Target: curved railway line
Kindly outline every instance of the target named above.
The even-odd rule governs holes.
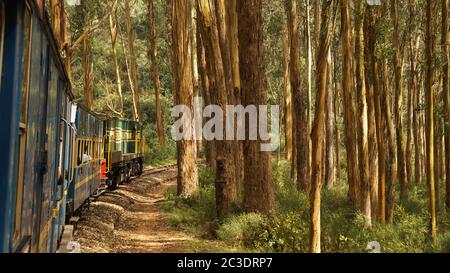
[[[106,192],[94,200],[85,205],[81,210],[73,240],[81,245],[81,252],[88,253],[119,253],[186,252],[186,243],[196,239],[172,228],[167,224],[161,212],[161,206],[164,201],[164,194],[172,187],[176,186],[177,169],[175,164],[163,167],[145,170],[142,176],[133,179],[128,183],[122,185],[116,190]]]

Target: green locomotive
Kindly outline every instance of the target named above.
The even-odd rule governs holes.
[[[134,121],[127,120],[116,118],[108,120],[104,122],[104,140],[105,166],[103,171],[105,174],[108,187],[115,190],[121,183],[128,181],[131,177],[141,175],[143,171],[144,152],[145,142],[143,135],[143,127],[141,123]]]

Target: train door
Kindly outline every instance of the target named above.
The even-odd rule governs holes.
[[[33,54],[36,54],[36,58],[33,62],[31,71],[32,73],[31,86],[35,87],[33,94],[39,105],[35,105],[36,117],[34,126],[38,133],[34,141],[36,146],[34,148],[37,153],[37,157],[34,168],[36,169],[34,174],[35,190],[33,215],[35,226],[33,235],[32,252],[46,252],[47,242],[48,224],[50,201],[47,193],[45,190],[45,181],[44,177],[48,171],[48,153],[45,146],[48,138],[46,130],[47,114],[48,66],[48,44],[41,30],[35,26],[33,33],[33,41],[40,44],[38,52],[33,49]],[[38,24],[37,19],[35,19]],[[30,101],[32,100],[30,96]]]
[[[18,250],[22,250],[28,240],[30,234],[27,228],[29,224],[26,217],[28,212],[26,189],[23,176],[24,170],[27,123],[26,115],[27,109],[23,107],[27,102],[28,88],[27,78],[29,59],[29,42],[31,23],[31,14],[22,1],[18,3],[12,1],[6,2],[0,0],[0,54],[1,66],[0,70],[1,78],[9,80],[1,82],[0,101],[0,122],[2,129],[0,156],[1,175],[0,182],[0,252],[14,252]]]
[[[54,218],[56,218],[55,205],[55,194],[54,187],[57,180],[57,176],[59,141],[59,120],[58,85],[59,77],[57,68],[50,56],[50,54],[47,54],[48,66],[47,85],[46,116],[45,129],[46,135],[44,144],[46,171],[43,176],[42,187],[42,200],[41,223],[41,230],[39,252],[51,252],[51,233],[54,222]]]
[[[73,164],[74,144],[75,133],[73,128],[72,115],[73,108],[68,97],[66,97],[63,102],[65,105],[65,112],[63,109],[62,113],[65,113],[64,119],[61,124],[62,128],[62,134],[64,134],[64,139],[62,147],[63,152],[60,151],[60,155],[63,156],[63,160],[59,161],[62,167],[62,178],[63,184],[61,189],[60,198],[61,198],[60,203],[59,219],[58,230],[58,238],[61,238],[66,218],[66,208],[68,193],[69,186],[73,180]],[[65,84],[61,83],[63,89]]]
[[[61,234],[62,229],[62,225],[64,225],[64,221],[61,213],[65,204],[64,192],[65,186],[65,158],[66,151],[65,147],[66,143],[67,115],[67,99],[64,92],[64,82],[61,80],[58,81],[58,95],[60,98],[58,101],[60,105],[57,117],[59,121],[59,125],[57,133],[57,141],[56,145],[59,146],[57,166],[56,165],[57,174],[53,189],[54,193],[54,198],[52,214],[54,218],[52,229],[51,242],[51,247],[50,252],[56,252],[57,248],[57,244]]]
[[[32,32],[32,14],[29,6],[25,3],[24,11],[22,69],[22,87],[20,99],[20,111],[18,143],[17,174],[17,179],[16,183],[14,201],[13,238],[13,251],[18,252],[28,251],[31,243],[31,225],[30,221],[32,213],[32,203],[28,201],[32,191],[32,185],[24,179],[26,172],[25,164],[27,141],[27,133],[29,129],[28,124],[28,104],[30,76],[31,50],[32,42],[31,38]]]
[[[31,42],[28,93],[28,113],[26,135],[26,156],[24,172],[24,182],[22,220],[22,230],[31,235],[31,251],[36,253],[39,240],[39,223],[40,203],[41,197],[39,193],[41,188],[42,158],[42,149],[41,144],[44,137],[42,125],[43,125],[44,108],[43,105],[45,97],[44,88],[45,81],[43,81],[46,71],[43,56],[45,54],[43,37],[39,27],[39,20],[36,16],[31,21]],[[26,12],[30,17],[32,12],[27,6]]]

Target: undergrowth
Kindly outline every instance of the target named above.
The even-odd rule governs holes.
[[[205,169],[200,169],[200,189],[195,195],[188,199],[181,199],[173,192],[168,194],[168,202],[163,206],[171,224],[179,228],[193,233],[203,238],[212,239],[217,239],[229,246],[245,251],[258,252],[268,252],[297,253],[308,252],[309,236],[309,199],[307,194],[298,191],[290,178],[290,167],[288,162],[274,163],[273,175],[275,184],[276,204],[276,211],[273,215],[267,216],[253,213],[247,214],[238,211],[220,224],[216,219],[214,181],[214,174]],[[382,245],[382,252],[389,253],[411,253],[450,252],[450,228],[449,215],[443,206],[438,213],[438,236],[432,244],[428,230],[429,223],[427,190],[425,185],[416,186],[410,189],[407,199],[397,204],[395,211],[395,220],[393,224],[383,225],[376,223],[370,228],[366,228],[362,214],[351,207],[347,197],[348,188],[342,182],[331,189],[323,189],[322,194],[321,226],[322,230],[322,251],[334,253],[355,253],[365,252],[366,247],[369,242],[376,241]]]

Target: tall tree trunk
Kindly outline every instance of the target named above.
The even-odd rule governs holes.
[[[326,121],[326,145],[325,176],[325,184],[328,188],[332,188],[335,185],[336,179],[335,152],[334,145],[335,138],[334,137],[335,132],[334,115],[334,101],[333,99],[336,94],[333,91],[333,79],[332,75],[334,58],[332,58],[331,48],[328,55],[328,86],[327,98]]]
[[[381,214],[384,214],[384,203],[379,201],[384,200],[384,196],[381,196],[379,180],[382,177],[377,166],[382,165],[381,156],[378,155],[378,146],[376,112],[375,85],[377,87],[377,79],[376,62],[374,54],[376,39],[377,7],[370,7],[370,6],[366,8],[364,26],[364,56],[366,61],[365,72],[365,79],[367,96],[366,96],[368,119],[368,142],[372,144],[369,147],[369,166],[371,193],[371,202],[372,220],[379,218],[384,219]]]
[[[398,177],[401,191],[401,196],[405,198],[408,184],[406,166],[406,147],[404,143],[403,124],[403,116],[402,118],[403,110],[403,64],[402,47],[400,43],[399,36],[400,29],[399,29],[398,6],[398,0],[391,0],[391,17],[394,26],[393,37],[393,45],[395,50],[394,59],[395,88],[396,89],[395,96],[396,130],[397,138]]]
[[[227,101],[227,105],[237,105],[236,91],[235,84],[233,77],[239,71],[232,71],[237,68],[235,67],[232,58],[232,46],[236,51],[236,45],[232,45],[231,44],[231,34],[237,34],[236,31],[230,31],[231,26],[231,22],[228,17],[228,13],[233,12],[233,7],[227,10],[226,1],[224,0],[215,0],[215,13],[217,21],[220,45],[220,49],[222,54],[222,61],[225,78]],[[235,203],[238,197],[239,187],[242,183],[237,179],[240,179],[241,169],[240,150],[239,141],[235,140],[227,142],[230,147],[227,151],[226,157],[230,158],[230,173],[229,178],[230,188],[230,192],[229,196],[230,202]],[[234,130],[238,129],[237,128],[236,122]],[[235,55],[239,53],[234,52]]]
[[[355,118],[355,114],[353,96],[353,76],[352,67],[353,63],[352,44],[352,26],[350,14],[350,1],[341,1],[341,6],[342,26],[343,28],[342,35],[343,79],[344,109],[345,134],[347,153],[347,165],[349,189],[349,196],[352,203],[356,205],[359,199],[358,183],[359,177],[358,172],[357,145],[357,137],[355,125],[356,125]]]
[[[335,1],[322,0],[322,26],[320,34],[320,39],[316,66],[317,72],[316,85],[317,89],[316,106],[316,113],[314,121],[314,125],[312,131],[312,153],[313,157],[312,164],[312,173],[310,197],[310,253],[321,253],[321,216],[320,212],[321,206],[321,191],[322,187],[321,170],[323,156],[324,124],[326,107],[328,72],[328,67],[327,54],[330,48],[332,32],[332,18],[335,7]]]
[[[201,80],[201,84],[203,93],[204,103],[206,105],[211,105],[210,86],[210,82],[208,74],[205,48],[203,39],[201,36],[200,25],[197,21],[197,54],[199,67],[199,71]],[[205,148],[206,165],[212,170],[216,170],[216,157],[215,146],[213,141],[204,141]]]
[[[52,25],[53,30],[55,35],[58,40],[59,43],[61,44],[63,40],[63,35],[62,37],[63,29],[61,23],[62,16],[61,11],[62,13],[61,5],[65,4],[63,2],[65,1],[57,0],[50,0],[51,19]]]
[[[435,133],[434,135],[435,151],[434,158],[435,166],[434,171],[435,181],[436,211],[439,212],[440,208],[440,198],[439,194],[440,182],[441,179],[440,174],[442,168],[441,161],[441,155],[442,139],[441,128],[440,113],[437,112],[439,111],[435,111],[434,114]],[[442,101],[439,97],[439,88],[434,88],[435,94],[435,101]]]
[[[308,96],[304,89],[301,88],[300,54],[300,35],[298,9],[298,0],[291,0],[287,8],[288,18],[288,28],[290,36],[290,65],[291,83],[294,100],[295,121],[296,137],[296,163],[298,188],[302,190],[307,191],[310,187],[309,149],[308,132],[307,108],[308,108],[307,102]]]
[[[306,7],[305,28],[307,48],[306,47],[307,55],[307,86],[308,90],[307,109],[307,115],[308,125],[307,130],[308,152],[308,173],[311,174],[311,167],[312,153],[311,155],[312,145],[311,138],[310,136],[312,128],[313,111],[312,94],[312,84],[313,62],[313,44],[311,32],[311,19],[310,0],[306,0],[305,3]]]
[[[241,84],[239,64],[239,52],[238,29],[237,4],[236,0],[226,0],[226,5],[227,29],[230,46],[231,67],[233,87],[231,96],[232,96],[234,105],[241,105]],[[235,171],[235,179],[236,189],[238,196],[241,195],[243,188],[244,178],[243,153],[243,145],[242,141],[237,140],[233,142],[233,148]],[[237,119],[235,119],[235,124],[237,124]],[[234,127],[237,131],[237,126]]]
[[[334,105],[334,113],[335,135],[335,154],[336,176],[336,183],[339,184],[341,180],[341,166],[340,153],[341,141],[340,132],[338,124],[340,115],[340,111],[339,94],[340,94],[338,76],[338,64],[337,62],[338,60],[335,56],[333,70],[334,93],[334,97],[333,101]]]
[[[388,223],[392,224],[394,219],[394,215],[396,199],[396,189],[398,184],[397,175],[397,152],[395,142],[395,135],[394,122],[392,116],[392,102],[389,89],[388,82],[388,71],[387,60],[383,60],[382,75],[383,82],[382,87],[382,111],[384,115],[385,127],[386,125],[388,152],[388,160],[386,163],[387,169],[386,176],[386,180],[388,188],[388,195],[386,205],[386,218]]]
[[[165,134],[163,118],[163,113],[161,103],[161,84],[159,74],[157,58],[157,36],[155,22],[155,18],[153,0],[148,0],[148,24],[150,35],[150,43],[149,54],[151,61],[151,68],[154,86],[155,90],[156,116],[157,125],[158,137],[159,144],[161,148],[165,148]]]
[[[86,106],[89,110],[93,110],[93,99],[92,80],[91,76],[92,76],[91,66],[90,53],[91,55],[90,48],[89,35],[86,35],[83,40],[83,63],[84,85],[84,95]]]
[[[190,1],[180,0],[172,0],[172,29],[173,63],[174,75],[175,97],[175,105],[183,105],[188,106],[192,114],[194,110],[192,72],[192,61],[190,49],[191,44],[190,39],[193,38],[189,34],[191,26],[191,13],[192,7]],[[193,140],[181,140],[177,142],[178,164],[178,175],[177,179],[178,191],[178,195],[184,198],[191,196],[199,187],[198,178],[198,173],[196,161],[196,142]],[[194,133],[194,122],[183,115],[181,119],[183,125],[184,123],[186,132]]]
[[[408,119],[407,123],[408,123],[407,139],[406,154],[407,184],[412,185],[414,180],[413,179],[413,164],[412,160],[413,156],[413,150],[415,143],[415,137],[416,132],[414,131],[415,117],[415,92],[415,68],[414,55],[412,47],[413,43],[413,37],[414,27],[412,23],[408,28],[409,34],[408,40],[409,62],[409,66],[410,70],[408,84],[408,111],[407,115]],[[412,0],[408,1],[409,16],[410,20],[414,20],[414,14],[412,4]],[[416,172],[417,172],[417,165],[418,157],[416,152],[414,160]],[[406,195],[409,193],[406,191]]]
[[[208,76],[210,80],[210,92],[212,104],[217,105],[223,110],[223,118],[227,116],[226,108],[228,101],[227,77],[225,74],[225,66],[223,60],[224,56],[222,52],[220,33],[220,24],[224,23],[216,17],[218,7],[213,0],[198,0],[198,20],[207,58]],[[226,140],[215,140],[216,156],[216,208],[219,219],[223,219],[228,214],[231,207],[231,203],[236,199],[231,196],[234,194],[235,187],[233,178],[234,168],[231,151],[231,142]],[[226,123],[224,118],[223,123],[223,128],[225,128]]]
[[[117,43],[117,24],[113,17],[113,13],[109,17],[110,28],[111,42],[111,47],[114,66],[115,73],[116,77],[117,90],[119,97],[120,107],[120,111],[121,117],[124,117],[124,101],[123,97],[122,84],[121,73],[119,64],[117,56],[116,41]]]
[[[426,161],[427,178],[429,193],[430,230],[430,234],[433,240],[436,238],[436,198],[435,183],[434,162],[435,147],[434,146],[434,98],[433,77],[434,79],[433,60],[434,56],[433,19],[432,9],[433,1],[431,0],[427,0],[426,5],[426,23],[425,44],[426,66],[425,84],[426,104],[426,146],[427,144]]]
[[[408,83],[408,89],[407,124],[407,133],[406,156],[406,166],[407,182],[408,188],[413,183],[413,160],[412,162],[413,154],[414,132],[414,113],[413,115],[414,109],[414,77],[411,73]],[[407,188],[403,197],[403,199],[406,199],[408,192]],[[412,65],[410,70],[413,71]]]
[[[267,82],[264,65],[262,2],[261,0],[239,0],[237,5],[239,28],[239,49],[242,96],[244,106],[253,105],[263,105],[267,103]],[[244,193],[244,207],[246,212],[256,212],[268,213],[274,210],[274,192],[271,174],[271,170],[270,153],[260,151],[261,140],[254,141],[246,140],[244,144],[244,162],[245,166]]]
[[[127,29],[128,45],[128,52],[130,56],[130,61],[129,66],[131,83],[132,87],[133,111],[133,116],[134,120],[139,121],[141,120],[140,113],[141,113],[140,108],[140,100],[138,83],[137,72],[137,65],[136,56],[134,48],[134,41],[132,25],[131,17],[131,13],[130,0],[125,0],[126,20]]]
[[[288,161],[293,161],[293,145],[294,147],[293,138],[293,107],[292,88],[290,80],[291,79],[290,66],[290,46],[289,31],[286,23],[284,32],[283,43],[284,69],[284,93],[285,117],[285,131],[286,153],[286,157]]]
[[[193,8],[191,17],[192,23],[191,31],[190,35],[192,36],[191,41],[191,47],[190,49],[192,53],[191,55],[192,61],[192,66],[193,88],[194,98],[201,98],[200,88],[199,67],[197,52],[198,35],[197,34],[198,29],[197,26],[197,13],[196,8]],[[195,133],[198,139],[196,143],[197,143],[197,156],[200,157],[202,156],[203,148],[203,143],[202,145],[203,140],[202,129],[201,124],[196,124],[195,128],[196,132]],[[196,109],[198,115],[201,116],[203,107],[203,100],[201,100],[197,103],[199,103],[200,108]]]
[[[370,167],[368,133],[368,110],[366,96],[366,88],[364,60],[365,60],[364,49],[364,42],[363,21],[364,7],[362,1],[357,1],[357,13],[355,22],[356,36],[355,48],[356,66],[356,93],[358,97],[358,146],[360,183],[360,187],[362,191],[361,196],[361,206],[365,221],[366,226],[372,226],[371,195]]]
[[[419,71],[417,63],[417,56],[418,52],[417,48],[420,40],[411,34],[409,48],[410,54],[411,80],[412,89],[413,95],[413,121],[414,143],[415,162],[414,179],[416,185],[422,184],[423,178],[423,172],[422,147],[423,139],[422,141],[421,119],[421,115],[418,109],[419,109],[421,94],[421,89],[419,85],[420,82],[419,77]],[[413,4],[411,0],[409,4],[411,17],[412,19],[414,15]]]
[[[442,0],[442,32],[443,52],[446,62],[443,67],[443,77],[442,81],[443,87],[443,93],[445,104],[445,120],[450,123],[450,102],[449,79],[450,55],[449,56],[450,38],[450,27],[448,23],[449,21],[449,0]],[[450,127],[447,123],[445,130],[445,155],[446,165],[446,205],[449,210],[450,208]]]
[[[386,156],[387,158],[386,151],[387,146],[386,145],[385,130],[383,122],[382,101],[382,87],[380,77],[380,62],[373,56],[372,64],[374,73],[374,91],[375,119],[377,136],[378,152],[378,172],[379,180],[378,184],[379,188],[379,216],[381,224],[385,224],[386,220]]]

